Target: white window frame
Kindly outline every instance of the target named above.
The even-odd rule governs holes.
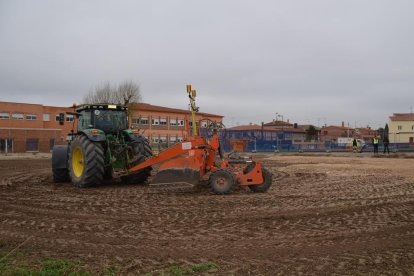
[[[26,114],[25,117],[26,120],[32,121],[37,120],[37,115],[35,114]]]
[[[25,117],[23,113],[12,113],[11,118],[15,120],[24,120]]]
[[[4,112],[0,112],[0,119],[7,120],[5,119],[10,119],[10,113]]]
[[[174,118],[175,119],[171,119],[171,117],[169,122],[171,127],[172,126],[177,126],[178,124],[178,120]]]
[[[134,117],[136,118],[132,118],[132,124],[137,125],[139,124],[140,120],[139,116],[138,118]]]
[[[74,115],[68,114],[66,114],[66,116],[65,121],[68,122],[73,122],[74,120]]]
[[[160,125],[160,119],[158,118],[153,118],[152,117],[151,124],[156,126]]]
[[[147,117],[141,117],[139,121],[140,124],[143,125],[148,125],[149,123],[149,118]]]
[[[167,126],[167,118],[160,118],[159,120],[159,124],[163,126]]]
[[[43,121],[50,121],[50,114],[48,113],[44,113],[43,116]]]

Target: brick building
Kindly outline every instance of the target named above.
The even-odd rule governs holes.
[[[321,140],[325,142],[329,142],[336,143],[338,142],[338,138],[347,137],[353,138],[354,137],[361,139],[365,141],[371,141],[374,137],[378,135],[377,131],[370,128],[352,128],[345,125],[343,121],[341,126],[329,126],[321,128],[320,132]]]
[[[73,112],[73,107],[60,107],[46,106],[39,104],[18,103],[8,102],[0,102],[0,152],[47,152],[51,150],[55,144],[62,144],[66,143],[66,136],[75,125],[76,121],[73,115],[66,114],[66,112]],[[65,121],[64,125],[59,125],[59,114],[63,112]]]
[[[60,107],[46,106],[39,104],[16,103],[10,102],[0,102],[0,152],[49,152],[55,144],[65,144],[67,134],[74,128],[76,132],[77,119],[72,115],[65,112],[74,112],[73,107]],[[189,110],[178,109],[152,105],[145,103],[138,103],[140,104],[131,105],[129,110],[131,127],[141,129],[144,135],[150,139],[153,143],[159,145],[163,148],[180,141],[188,135],[191,122],[189,122],[190,114]],[[196,116],[197,123],[202,119],[208,119],[222,122],[223,116],[199,112]],[[63,112],[65,121],[63,125],[59,124],[59,114]]]
[[[164,146],[175,143],[188,136],[191,124],[191,115],[190,111],[186,110],[166,107],[153,105],[146,103],[132,104],[129,109],[132,127],[140,129],[147,138],[153,143],[164,144]],[[199,126],[198,122],[203,119],[209,119],[213,121],[222,122],[224,116],[200,112],[196,114],[197,128],[203,128],[204,125]]]

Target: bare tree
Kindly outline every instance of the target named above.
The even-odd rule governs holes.
[[[117,102],[122,104],[126,106],[130,104],[131,103],[136,103],[141,102],[142,99],[139,86],[135,83],[131,81],[125,81],[119,85],[117,90],[116,92]]]
[[[83,103],[88,104],[96,103],[107,104],[116,104],[128,106],[129,104],[136,103],[140,102],[142,98],[141,96],[140,89],[138,85],[132,81],[125,81],[116,87],[111,85],[110,82],[107,82],[101,86],[94,87],[96,88],[90,91],[83,99]]]

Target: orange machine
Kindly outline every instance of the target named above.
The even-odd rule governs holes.
[[[195,105],[195,99],[196,93],[189,84],[186,89],[189,95],[193,121],[193,136],[185,140],[129,169],[129,172],[136,172],[156,164],[161,164],[157,173],[151,183],[164,183],[179,182],[198,183],[206,174],[210,173],[209,179],[209,183],[214,193],[219,194],[227,194],[233,191],[237,185],[243,186],[247,186],[254,192],[264,192],[268,190],[272,183],[272,175],[261,163],[250,158],[232,157],[231,153],[225,158],[223,153],[219,138],[218,131],[223,127],[222,123],[218,123],[207,119],[207,132],[211,135],[211,139],[198,136],[197,134],[194,114],[199,110]]]

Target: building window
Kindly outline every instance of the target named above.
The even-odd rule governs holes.
[[[3,112],[1,113],[0,114],[0,119],[9,119],[10,118],[10,114],[8,113]]]
[[[24,114],[20,113],[13,113],[12,115],[12,119],[19,120],[24,120]]]
[[[60,115],[58,114],[56,114],[55,121],[59,122]]]
[[[161,125],[166,126],[167,124],[167,119],[165,118],[160,118],[160,122],[159,120],[160,124]]]
[[[399,124],[397,128],[399,129],[397,130],[402,130],[402,126],[400,125]]]
[[[154,143],[158,143],[159,142],[159,138],[157,137],[152,137],[152,142]]]
[[[132,118],[132,124],[136,124],[135,125],[139,124],[139,118]]]
[[[159,118],[152,118],[152,125],[159,125],[160,123],[160,122]]]
[[[170,142],[175,143],[177,141],[177,137],[175,136],[170,136]]]
[[[149,119],[147,117],[143,117],[139,120],[141,125],[148,125]]]
[[[160,136],[159,138],[159,142],[162,143],[168,142],[167,141],[167,137],[165,136]]]
[[[43,121],[50,121],[50,114],[43,114]]]
[[[413,131],[414,129],[414,125],[413,124],[411,128],[412,128]]]
[[[26,120],[37,120],[37,115],[32,114],[28,114],[25,116]]]
[[[66,117],[66,121],[69,122],[73,122],[74,120],[74,115],[67,114]]]
[[[182,119],[170,119],[170,126],[184,126],[184,120]]]
[[[26,151],[38,151],[39,145],[39,139],[37,138],[28,138],[26,141]]]

